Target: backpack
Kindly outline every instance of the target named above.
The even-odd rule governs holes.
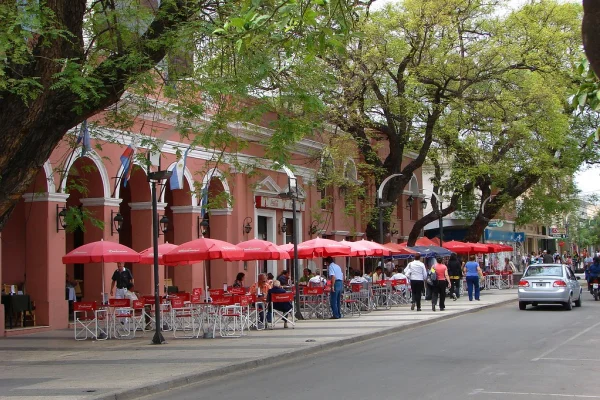
[[[428,273],[427,280],[427,282],[431,285],[435,285],[437,282],[437,274],[435,270],[435,267],[432,267]]]

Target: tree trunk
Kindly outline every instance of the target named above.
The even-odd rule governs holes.
[[[584,15],[582,25],[582,36],[585,52],[590,64],[596,75],[600,77],[600,2],[596,0],[583,0]]]
[[[433,211],[415,222],[411,231],[408,238],[407,243],[408,246],[414,246],[417,240],[420,235],[422,230],[426,225],[439,219],[440,212],[436,211]]]

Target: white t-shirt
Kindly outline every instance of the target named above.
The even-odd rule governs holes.
[[[309,284],[313,284],[324,285],[325,281],[325,279],[320,275],[316,275],[309,279]]]
[[[366,283],[368,282],[368,280],[361,276],[355,276],[357,277],[353,277],[353,278],[350,282],[351,284],[355,284]]]
[[[398,280],[407,279],[407,276],[402,273],[398,272],[391,276],[390,280]]]
[[[425,281],[427,277],[427,271],[424,264],[420,260],[415,260],[410,262],[405,270],[406,274],[404,274],[410,278],[408,279],[415,280],[420,280]]]

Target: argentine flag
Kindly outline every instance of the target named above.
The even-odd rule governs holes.
[[[170,179],[170,184],[171,190],[178,190],[183,189],[184,185],[184,173],[186,165],[187,157],[191,147],[189,147],[185,152],[182,158],[176,164],[173,169],[173,173]]]

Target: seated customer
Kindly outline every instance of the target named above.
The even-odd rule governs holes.
[[[382,268],[378,266],[372,276],[372,281],[373,283],[377,283],[385,279]]]
[[[299,279],[299,284],[303,285],[307,285],[311,278],[314,276],[309,268],[305,268],[303,272],[303,276]]]
[[[310,278],[308,282],[308,286],[313,287],[323,287],[326,285],[326,281],[324,277],[321,276],[319,271],[317,269],[314,276]]]
[[[278,275],[277,279],[281,284],[283,286],[289,286],[290,284],[289,271],[287,270],[283,270],[279,276]]]
[[[134,285],[131,283],[129,283],[127,287],[127,290],[125,294],[125,298],[129,299],[131,303],[132,307],[134,301],[138,300],[138,298],[136,293],[134,290]]]
[[[362,276],[360,271],[354,271],[353,276],[354,277],[350,280],[350,284],[357,284],[368,283],[368,280]]]
[[[288,312],[292,309],[292,302],[285,302],[271,303],[271,296],[273,293],[277,294],[281,294],[286,293],[286,290],[281,287],[279,280],[275,280],[273,283],[273,288],[269,289],[267,297],[267,302],[269,303],[269,307],[274,307],[272,308],[284,314]],[[271,321],[271,314],[270,311],[266,319],[270,323]],[[288,324],[286,319],[284,319],[284,328],[288,328]]]
[[[234,288],[244,288],[244,283],[245,273],[241,272],[237,274],[235,281],[232,286]]]

